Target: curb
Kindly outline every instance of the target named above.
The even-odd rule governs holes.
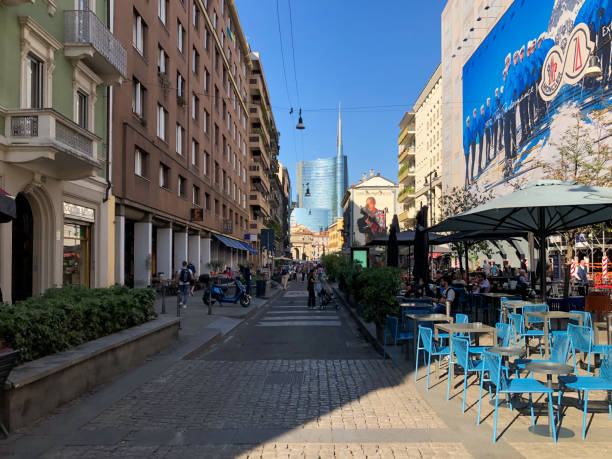
[[[345,307],[345,310],[349,311],[349,312],[353,319],[357,324],[361,332],[366,338],[373,346],[379,354],[383,355],[383,346],[377,341],[376,337],[371,334],[369,329],[365,325],[363,321],[345,298],[343,294],[338,290],[338,288],[332,285],[331,287],[336,295],[338,297]],[[386,357],[390,357],[388,353]]]

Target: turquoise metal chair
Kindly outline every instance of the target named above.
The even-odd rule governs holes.
[[[552,432],[555,444],[557,440],[554,412],[552,401],[553,391],[543,384],[532,378],[506,378],[502,376],[501,356],[487,351],[483,352],[483,375],[480,381],[480,387],[477,424],[480,424],[480,418],[482,399],[482,392],[484,377],[484,372],[488,373],[488,381],[496,387],[493,438],[493,442],[497,442],[497,427],[499,398],[500,394],[508,394],[506,395],[528,393],[529,395],[529,403],[531,418],[531,425],[535,424],[533,407],[532,394],[547,394],[548,398],[549,422],[553,424]]]
[[[592,329],[592,317],[590,312],[574,310],[571,310],[570,313],[578,314],[582,316],[582,326],[588,327]],[[551,330],[549,334],[549,338],[552,343],[554,340],[557,336],[568,335],[567,329],[564,330]],[[567,324],[580,325],[580,321],[575,318],[570,318]]]
[[[553,344],[549,359],[518,359],[514,362],[518,370],[524,370],[527,363],[536,361],[539,362],[550,362],[562,364],[566,364],[570,356],[571,342],[569,335],[559,335]]]
[[[464,369],[463,395],[462,404],[462,413],[465,412],[465,395],[467,388],[467,383],[470,372],[481,373],[483,368],[482,360],[478,359],[472,359],[469,352],[470,342],[468,338],[463,338],[456,336],[451,337],[453,352],[456,358],[456,362],[452,362],[452,355],[449,363],[447,385],[447,401],[450,397],[450,376],[452,371],[454,371],[453,365],[458,365]]]
[[[577,365],[576,352],[582,352],[586,354],[587,362],[587,374],[590,374],[591,359],[591,355],[603,354],[603,353],[607,352],[607,345],[594,345],[593,329],[589,327],[571,324],[568,324],[568,334],[571,340],[572,354],[574,362],[575,373],[578,374],[578,369]]]
[[[426,389],[429,390],[429,381],[431,361],[432,355],[438,358],[436,373],[439,367],[439,361],[441,356],[449,355],[449,346],[442,346],[435,343],[432,336],[433,332],[431,328],[420,325],[418,328],[418,337],[415,364],[415,383],[418,378],[419,351],[427,352],[427,372]]]
[[[386,351],[387,337],[389,336],[393,338],[393,350],[392,363],[394,367],[395,365],[397,344],[409,340],[414,339],[414,335],[413,332],[408,330],[404,331],[400,330],[399,325],[399,319],[393,316],[387,315],[386,318],[386,322],[383,339],[383,359],[386,359]]]
[[[559,377],[560,386],[558,397],[558,404],[562,407],[562,402],[563,388],[571,389],[584,392],[583,398],[583,414],[582,439],[585,439],[586,431],[586,423],[588,408],[588,395],[589,391],[599,391],[604,390],[608,392],[608,409],[611,422],[612,420],[612,345],[606,345],[602,347],[602,362],[598,377],[592,376],[577,376],[575,375]]]
[[[519,345],[528,347],[527,346],[530,338],[538,338],[540,342],[539,350],[540,356],[542,355],[541,344],[541,340],[544,335],[543,330],[534,329],[526,330],[524,324],[524,320],[522,315],[514,313],[508,314],[509,322],[513,325],[518,338]]]

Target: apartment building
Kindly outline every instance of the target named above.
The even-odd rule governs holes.
[[[115,10],[116,36],[127,51],[127,83],[117,89],[113,111],[113,147],[115,154],[112,172],[113,193],[116,198],[116,279],[118,283],[136,286],[150,286],[153,276],[171,276],[184,260],[192,261],[199,273],[208,272],[210,260],[220,260],[233,268],[246,261],[248,254],[256,251],[242,239],[249,229],[250,162],[248,145],[251,56],[233,0],[126,0]]]
[[[278,179],[279,165],[277,160],[278,150],[278,136],[271,108],[270,97],[259,53],[251,52],[249,58],[251,64],[248,76],[248,187],[248,207],[249,215],[248,232],[257,250],[261,248],[260,239],[261,229],[272,228],[280,224],[275,218],[277,209],[281,207],[280,196],[280,186]],[[262,263],[263,259],[257,258],[258,263]]]
[[[428,221],[429,226],[440,220],[441,211],[440,206],[440,198],[442,194],[442,179],[443,175],[442,148],[442,84],[441,67],[439,64],[420,94],[413,108],[415,115],[415,167],[414,171],[415,185],[415,206],[417,210],[424,206],[429,206]]]
[[[415,205],[415,112],[409,111],[404,114],[399,124],[400,132],[398,138],[398,173],[399,193],[398,191],[399,214],[398,219],[402,230],[413,228],[416,216]]]
[[[329,226],[328,231],[328,236],[329,240],[328,247],[328,251],[330,254],[337,253],[341,252],[343,248],[343,243],[344,221],[342,217],[335,219],[333,223]]]
[[[0,60],[3,66],[0,88],[0,188],[16,197],[17,219],[0,225],[0,285],[4,301],[14,302],[38,294],[55,285],[109,286],[114,283],[113,237],[114,203],[109,190],[112,132],[109,122],[109,110],[113,95],[112,84],[127,86],[126,49],[112,34],[113,17],[109,14],[116,5],[112,0],[47,2],[13,0],[0,2]]]

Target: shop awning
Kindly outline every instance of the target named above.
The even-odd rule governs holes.
[[[254,254],[253,255],[258,253],[259,252],[248,243],[243,241],[238,242],[243,245],[250,253],[250,254]]]
[[[231,248],[244,251],[248,250],[241,242],[227,237],[216,234],[213,234],[217,240],[218,240],[224,245],[229,248]]]

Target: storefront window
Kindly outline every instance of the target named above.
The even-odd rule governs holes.
[[[90,283],[90,248],[91,244],[90,233],[90,226],[86,224],[82,224],[74,222],[65,222],[64,227],[63,275],[63,285],[83,285],[89,287]]]

